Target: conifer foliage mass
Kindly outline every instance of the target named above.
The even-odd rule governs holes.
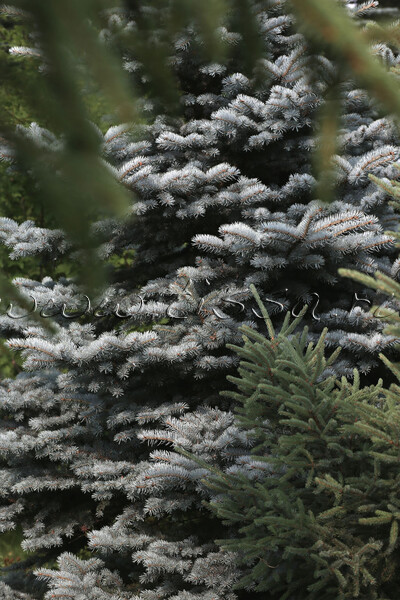
[[[373,599],[394,599],[398,596],[399,550],[398,529],[400,516],[398,494],[400,472],[398,464],[399,440],[399,385],[382,388],[382,379],[375,385],[363,387],[356,369],[352,382],[327,375],[327,369],[337,358],[340,349],[326,358],[324,346],[325,330],[315,346],[307,341],[307,328],[293,336],[296,322],[288,316],[281,330],[276,334],[264,309],[270,335],[263,336],[246,326],[241,327],[245,345],[235,348],[241,359],[238,377],[229,377],[239,391],[226,392],[238,405],[238,423],[254,442],[252,474],[220,473],[211,486],[214,491],[213,508],[226,522],[237,525],[239,536],[221,542],[227,549],[237,551],[248,572],[238,585],[267,593],[269,598],[324,599],[366,598]]]
[[[304,318],[310,341],[318,342],[323,328],[326,348],[344,347],[338,360],[326,366],[320,392],[324,398],[323,417],[328,423],[333,377],[353,376],[356,363],[364,377],[375,378],[379,352],[392,353],[397,338],[383,332],[384,322],[371,313],[358,284],[338,278],[338,266],[370,274],[378,269],[396,280],[400,264],[395,258],[394,238],[384,232],[397,229],[398,218],[384,191],[369,180],[369,174],[394,179],[399,155],[398,134],[391,119],[382,116],[373,100],[351,80],[340,81],[340,65],[306,43],[286,1],[266,0],[249,2],[262,55],[255,65],[244,57],[238,2],[216,24],[215,38],[224,50],[220,63],[209,60],[198,20],[176,32],[168,67],[180,90],[180,111],[164,105],[141,51],[125,43],[147,15],[152,15],[154,49],[163,41],[173,2],[110,11],[100,39],[119,50],[124,66],[141,94],[146,123],[113,125],[105,134],[92,128],[102,152],[101,164],[132,198],[128,216],[101,218],[91,225],[91,246],[108,266],[113,281],[93,299],[85,298],[72,278],[14,279],[18,289],[51,317],[53,333],[30,317],[0,316],[1,333],[24,358],[24,373],[0,383],[1,419],[0,442],[0,528],[4,531],[23,525],[23,549],[32,552],[27,560],[4,573],[4,588],[12,600],[24,592],[34,599],[63,597],[69,600],[232,600],[249,594],[232,590],[247,568],[236,551],[222,549],[213,539],[236,536],[237,524],[227,527],[202,504],[210,498],[206,467],[175,450],[180,447],[212,467],[242,473],[254,472],[248,432],[235,422],[231,399],[218,395],[240,361],[228,345],[240,343],[239,325],[263,332],[265,326],[249,287],[255,284],[279,329],[289,308],[295,315],[306,301],[311,306]],[[340,129],[335,160],[336,199],[329,205],[315,195],[313,164],[318,135],[316,118],[332,81],[340,92]],[[62,229],[53,230],[0,218],[0,238],[13,258],[45,254],[56,260],[85,260],[83,248]],[[34,123],[24,134],[47,158],[70,142]],[[364,557],[378,554],[378,546],[365,547],[344,537],[352,569],[352,551],[361,553],[349,586],[367,586],[374,567],[364,573]],[[332,465],[340,489],[340,461],[350,462],[348,451],[333,447],[331,456],[322,457],[325,440],[317,443],[318,460],[327,461],[321,479]],[[390,46],[379,44],[370,49],[388,69],[398,64],[400,58]],[[338,393],[350,398],[357,394],[357,376],[352,383],[343,383]],[[333,499],[326,491],[315,498],[325,512]],[[317,550],[325,559],[338,550],[331,543]],[[316,362],[314,373],[321,374],[322,354],[309,350]],[[45,78],[51,70],[50,58],[40,66]],[[289,567],[276,583],[277,589],[291,572]],[[377,562],[392,565],[390,552]]]

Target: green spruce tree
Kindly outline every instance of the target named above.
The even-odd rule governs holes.
[[[361,387],[357,370],[352,382],[330,375],[330,367],[338,356],[340,348],[327,358],[324,347],[324,331],[316,345],[307,343],[307,329],[293,333],[301,317],[291,322],[288,315],[280,331],[276,333],[266,311],[254,290],[268,329],[267,338],[246,325],[242,327],[244,347],[233,347],[241,360],[237,377],[228,377],[238,390],[223,393],[236,401],[238,421],[253,445],[251,456],[237,458],[236,464],[224,473],[214,471],[215,476],[210,483],[214,496],[211,507],[226,522],[237,527],[238,537],[218,541],[227,549],[236,551],[249,572],[237,585],[264,592],[270,600],[354,599],[392,600],[398,597],[400,560],[398,531],[400,512],[398,493],[400,482],[399,449],[400,445],[400,386],[385,389],[381,379],[375,386]]]

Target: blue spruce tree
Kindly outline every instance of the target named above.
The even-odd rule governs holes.
[[[363,374],[374,373],[382,349],[388,354],[396,339],[382,333],[383,325],[371,312],[360,287],[338,278],[338,266],[370,273],[377,269],[396,278],[400,263],[394,260],[394,240],[383,231],[396,228],[398,220],[383,190],[375,186],[367,176],[394,178],[400,150],[393,122],[383,117],[366,93],[347,80],[340,84],[341,124],[335,170],[336,200],[328,206],[316,197],[312,165],[316,142],[316,116],[329,85],[338,78],[339,65],[308,48],[284,0],[265,0],[251,3],[263,56],[252,71],[245,59],[237,7],[218,26],[218,36],[230,57],[221,63],[208,62],[196,26],[183,28],[176,36],[169,64],[181,90],[181,115],[164,111],[145,66],[131,50],[123,51],[124,65],[143,92],[143,109],[148,112],[148,124],[133,128],[124,124],[110,128],[102,140],[104,165],[132,194],[132,215],[126,219],[101,219],[92,226],[92,238],[103,261],[134,256],[110,271],[111,284],[95,298],[83,298],[74,280],[45,278],[39,282],[20,277],[13,282],[55,325],[53,335],[19,311],[0,317],[0,327],[10,346],[24,356],[24,372],[15,379],[0,382],[1,530],[23,525],[23,548],[33,552],[28,560],[5,574],[6,593],[14,600],[22,591],[34,598],[78,600],[234,600],[233,586],[242,573],[234,554],[221,550],[212,540],[226,535],[220,522],[202,507],[209,493],[201,479],[208,471],[175,451],[176,445],[221,468],[246,455],[247,435],[236,427],[230,402],[218,396],[239,360],[225,345],[240,342],[239,325],[264,328],[249,288],[255,283],[278,327],[288,308],[295,314],[305,302],[311,305],[306,317],[311,341],[319,339],[321,330],[328,326],[327,347],[343,346],[342,358],[331,367],[335,375],[352,375],[356,362]],[[80,263],[85,253],[60,230],[44,230],[29,222],[21,223],[0,219],[0,236],[13,258],[46,254],[59,261],[66,255]],[[149,12],[155,20],[154,43],[161,38],[171,5],[111,12],[103,40],[119,44]],[[41,147],[57,152],[62,141],[35,124],[25,133]],[[390,47],[379,45],[373,49],[390,68],[400,60]],[[48,566],[57,556],[58,570]],[[81,555],[88,548],[94,557]]]

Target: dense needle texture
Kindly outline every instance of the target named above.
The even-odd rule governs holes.
[[[389,355],[397,338],[383,333],[383,322],[368,310],[373,297],[336,273],[339,266],[371,274],[377,269],[397,279],[399,267],[392,237],[384,231],[397,228],[398,219],[384,191],[369,180],[369,174],[394,179],[400,151],[396,130],[390,118],[383,118],[370,98],[350,80],[339,85],[341,120],[335,162],[336,199],[328,205],[316,196],[312,165],[318,134],[315,115],[323,105],[327,86],[336,80],[340,66],[307,46],[284,0],[251,1],[263,55],[252,72],[244,60],[235,10],[216,30],[228,58],[220,63],[208,61],[195,25],[177,33],[169,63],[182,92],[180,113],[164,114],[162,102],[150,93],[145,67],[129,48],[122,52],[125,67],[143,91],[143,105],[149,123],[134,127],[123,124],[111,127],[101,139],[103,165],[132,196],[130,216],[94,222],[91,235],[104,262],[122,258],[112,272],[113,282],[89,304],[73,281],[67,279],[34,281],[23,277],[14,280],[21,292],[32,296],[57,329],[53,335],[28,317],[16,319],[3,314],[0,325],[10,347],[23,353],[24,373],[0,384],[1,419],[0,524],[3,532],[22,523],[25,549],[33,552],[27,562],[6,572],[5,582],[35,599],[98,600],[235,600],[234,585],[244,570],[235,553],[221,549],[213,539],[229,536],[229,530],[202,505],[210,493],[203,480],[209,471],[176,451],[177,446],[220,468],[252,469],[248,434],[235,423],[231,400],[219,396],[238,363],[238,356],[225,345],[240,343],[240,325],[266,332],[249,286],[255,283],[276,327],[280,327],[288,309],[297,314],[305,302],[310,305],[303,322],[309,325],[308,339],[317,342],[324,327],[326,348],[344,347],[339,359],[329,367],[327,375],[352,377],[355,363],[364,377],[375,376],[381,350]],[[81,262],[82,250],[61,230],[49,230],[3,218],[0,222],[0,238],[14,258],[45,253],[60,261],[66,254]],[[123,45],[124,36],[135,30],[134,14],[121,10],[111,14],[102,36],[106,43]],[[59,152],[64,142],[35,124],[25,133],[46,151]],[[170,5],[154,11],[154,44],[162,37]],[[399,57],[382,43],[373,50],[390,67],[398,64]]]
[[[398,525],[399,511],[398,490],[400,471],[398,464],[399,428],[399,385],[383,388],[381,380],[373,386],[360,386],[359,373],[355,370],[352,382],[327,375],[327,368],[336,361],[340,348],[328,357],[324,345],[325,330],[315,346],[307,341],[307,328],[293,335],[296,323],[288,316],[281,330],[276,333],[269,321],[269,336],[263,336],[246,326],[242,328],[244,345],[234,348],[241,359],[237,377],[229,377],[238,390],[224,393],[236,401],[239,424],[253,442],[252,458],[246,468],[238,465],[218,474],[209,484],[215,494],[211,506],[227,525],[236,526],[238,534],[221,542],[226,549],[237,551],[246,573],[238,585],[266,593],[271,600],[313,600],[322,597],[327,600],[363,598],[370,600],[397,598],[399,582],[398,570],[399,552]]]

